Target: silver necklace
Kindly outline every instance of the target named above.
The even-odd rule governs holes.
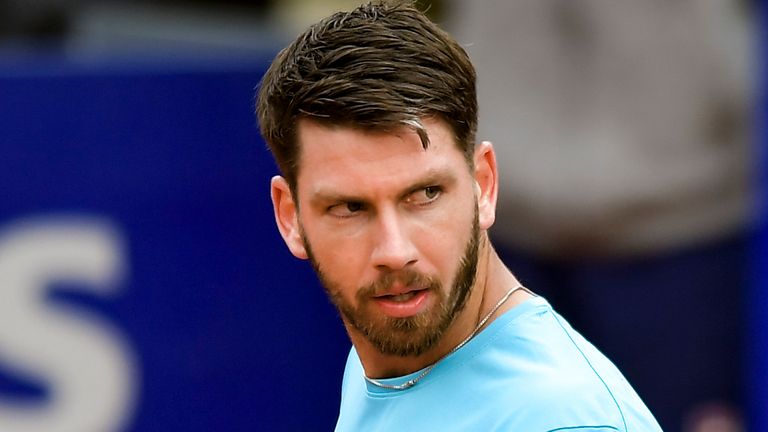
[[[473,338],[496,311],[510,298],[512,294],[521,289],[527,290],[524,286],[518,285],[508,291],[480,321],[470,334],[450,351],[430,365],[423,369],[421,373],[416,377],[398,385],[390,385],[364,375],[364,379],[368,382],[380,388],[396,390],[404,390],[412,387],[424,378],[428,374],[443,360],[460,349],[465,345]]]

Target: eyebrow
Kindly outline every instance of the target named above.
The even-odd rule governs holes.
[[[398,198],[401,199],[417,191],[430,186],[436,186],[449,187],[455,184],[458,180],[456,174],[451,170],[443,168],[432,168],[426,172],[423,176],[407,186],[398,194]],[[344,202],[365,202],[366,199],[357,195],[339,193],[332,191],[324,190],[321,188],[312,192],[310,202],[314,204],[320,204]]]

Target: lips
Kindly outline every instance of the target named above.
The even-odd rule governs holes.
[[[391,317],[401,318],[413,316],[423,311],[427,305],[427,300],[430,294],[429,289],[400,289],[390,293],[373,297],[374,302],[383,313]]]
[[[419,290],[415,290],[417,291],[411,291],[406,293],[395,295],[387,295],[383,296],[385,299],[396,302],[403,302],[409,300],[418,294]]]
[[[398,283],[392,285],[386,290],[378,294],[373,295],[376,298],[391,298],[407,296],[416,292],[426,290],[422,287],[409,287]]]

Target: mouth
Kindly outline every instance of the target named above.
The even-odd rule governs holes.
[[[413,316],[423,311],[426,307],[430,292],[427,288],[413,289],[399,290],[392,293],[379,295],[373,297],[374,302],[385,315],[396,318],[403,318]]]
[[[405,293],[394,295],[385,295],[377,297],[377,298],[391,301],[396,302],[404,302],[410,300],[423,290],[416,290]]]

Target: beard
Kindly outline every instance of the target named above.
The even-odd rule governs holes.
[[[459,260],[450,290],[444,290],[443,285],[437,278],[411,270],[407,270],[385,273],[376,281],[357,290],[355,297],[357,306],[344,298],[339,284],[334,281],[326,274],[312,252],[310,244],[302,229],[302,238],[310,261],[321,283],[327,292],[331,301],[336,307],[348,325],[360,332],[368,341],[382,353],[403,357],[420,355],[434,347],[465,306],[475,279],[478,259],[479,239],[479,228],[477,207],[475,213],[469,239]],[[371,297],[387,292],[396,281],[405,286],[416,286],[428,290],[436,299],[435,305],[412,317],[391,317],[370,312]]]

